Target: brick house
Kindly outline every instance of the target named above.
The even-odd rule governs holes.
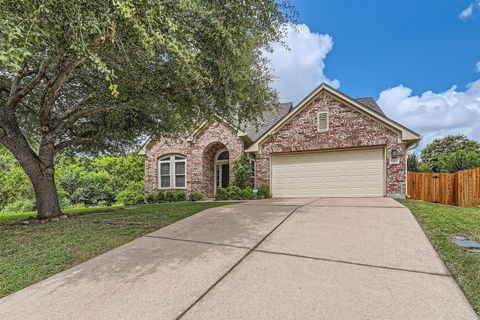
[[[240,129],[220,119],[199,127],[187,138],[180,141],[150,140],[145,144],[140,153],[145,155],[145,192],[160,190],[181,190],[202,192],[206,197],[214,197],[216,188],[228,186],[233,181],[232,164],[244,153],[251,159],[255,186],[268,185],[274,197],[312,196],[385,196],[404,197],[406,192],[406,151],[421,140],[421,136],[387,117],[372,98],[354,99],[323,83],[295,107],[290,103],[281,104],[276,110],[265,113],[259,126],[248,124]]]

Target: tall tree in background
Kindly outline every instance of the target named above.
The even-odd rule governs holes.
[[[441,169],[439,160],[447,155],[454,153],[458,151],[467,151],[480,152],[480,143],[476,141],[468,139],[465,135],[450,135],[440,139],[436,139],[425,147],[421,152],[422,162],[429,167],[431,171],[435,172],[439,172]]]
[[[251,0],[247,1],[227,0],[142,0],[0,0],[0,141],[16,158],[32,182],[36,198],[38,217],[44,218],[61,214],[54,178],[54,159],[59,152],[121,151],[131,148],[143,136],[155,134],[172,134],[186,131],[197,121],[208,120],[216,114],[228,119],[253,120],[260,112],[277,103],[277,94],[269,87],[270,77],[262,51],[268,49],[271,42],[282,38],[282,27],[291,17],[292,11],[288,4],[272,0]]]
[[[407,157],[407,170],[413,172],[417,172],[420,162],[417,154],[415,153],[409,153]]]

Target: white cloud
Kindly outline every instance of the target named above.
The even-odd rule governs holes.
[[[472,16],[474,13],[476,9],[480,8],[480,0],[476,0],[467,7],[459,14],[459,18],[462,19],[466,19]]]
[[[332,49],[333,43],[331,35],[311,32],[308,26],[304,25],[295,25],[289,24],[284,27],[286,27],[286,35],[283,40],[290,49],[286,49],[282,44],[277,43],[273,45],[273,52],[268,52],[264,54],[270,61],[270,67],[274,76],[272,87],[278,90],[282,101],[291,101],[295,104],[305,97],[308,93],[321,83],[325,82],[337,88],[341,85],[337,79],[331,80],[324,73],[325,64],[324,61],[327,55]]]
[[[474,5],[472,4],[471,4],[460,13],[459,18],[464,19],[468,18],[469,17],[473,14]]]
[[[381,92],[377,101],[387,115],[393,119],[424,136],[421,147],[435,139],[451,134],[465,134],[470,138],[480,141],[480,78],[474,82],[467,85],[467,89],[463,91],[458,90],[457,86],[453,86],[448,90],[443,92],[435,93],[431,91],[427,91],[419,95],[412,95],[412,89],[401,85],[387,89]]]

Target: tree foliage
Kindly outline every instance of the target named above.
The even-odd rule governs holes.
[[[121,156],[102,156],[95,158],[80,156],[73,157],[66,155],[59,157],[56,162],[56,182],[62,208],[111,205],[115,203],[133,203],[133,199],[143,195],[143,184],[144,162],[143,157],[135,155]],[[28,178],[12,155],[6,150],[0,147],[0,212],[13,212],[30,211],[35,209],[35,199],[32,186]]]
[[[418,167],[420,163],[418,156],[416,153],[409,153],[407,157],[407,170],[412,172],[416,172],[418,171]]]
[[[244,155],[242,155],[239,159],[235,161],[232,170],[234,176],[234,180],[233,184],[241,188],[245,188],[249,183],[251,179],[252,175],[252,170],[249,159]]]
[[[431,143],[424,148],[421,153],[422,162],[429,167],[431,171],[436,172],[441,172],[440,162],[442,158],[444,162],[446,158],[453,159],[453,158],[447,156],[458,151],[473,152],[480,152],[480,143],[476,141],[468,139],[465,135],[450,135],[440,139],[436,139]],[[441,165],[445,166],[444,163]]]
[[[270,49],[270,44],[281,39],[283,25],[290,19],[292,10],[286,3],[270,0],[239,1],[235,0],[167,0],[163,1],[151,0],[138,1],[130,0],[0,0],[0,143],[13,153],[32,182],[39,209],[39,218],[60,213],[54,182],[54,159],[58,153],[67,151],[76,153],[125,152],[148,135],[181,135],[198,123],[218,115],[226,119],[254,120],[260,112],[277,104],[277,93],[268,87],[271,79],[262,51]]]
[[[448,172],[453,173],[461,170],[465,170],[480,167],[480,151],[470,151],[458,150],[451,153],[444,153],[440,155],[437,164],[439,172]]]

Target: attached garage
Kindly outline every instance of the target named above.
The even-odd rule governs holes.
[[[332,197],[356,197],[385,196],[385,148],[362,149],[334,151],[274,154],[271,155],[271,183],[273,197],[294,197],[298,196],[315,197],[327,196]]]

